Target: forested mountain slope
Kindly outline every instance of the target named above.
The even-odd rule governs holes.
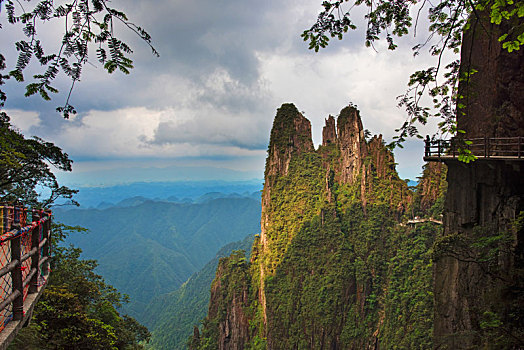
[[[262,199],[262,232],[255,241],[249,263],[239,252],[221,260],[212,287],[208,314],[199,332],[195,332],[191,345],[192,349],[299,349],[432,348],[431,335],[433,312],[431,247],[440,227],[433,222],[415,226],[400,224],[416,213],[427,215],[441,198],[442,174],[434,174],[435,181],[422,181],[415,194],[396,173],[393,155],[384,145],[381,136],[366,139],[358,110],[353,105],[342,109],[337,121],[330,116],[323,131],[323,144],[316,151],[312,145],[310,124],[292,104],[284,104],[277,112],[271,133]]]
[[[183,283],[194,273],[200,270],[208,261],[212,259],[220,248],[228,243],[244,238],[247,234],[259,232],[260,202],[250,198],[220,198],[197,204],[188,204],[148,201],[136,206],[128,207],[113,207],[102,210],[95,209],[55,210],[56,221],[72,225],[77,225],[90,229],[90,234],[71,236],[68,241],[83,249],[83,257],[97,259],[99,263],[98,271],[106,280],[120,291],[130,296],[130,303],[124,307],[126,312],[140,320],[145,307],[153,297],[176,290]]]
[[[243,250],[249,254],[253,243],[254,235],[249,235],[241,241],[231,243],[220,249],[214,258],[210,261],[198,272],[194,274],[176,291],[154,298],[145,310],[144,322],[152,332],[151,347],[155,349],[186,349],[188,339],[193,333],[193,327],[205,317],[208,308],[211,284],[214,278],[219,259],[230,255],[235,250]]]

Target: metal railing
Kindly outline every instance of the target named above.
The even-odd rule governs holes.
[[[42,286],[46,284],[49,271],[50,236],[51,220],[51,211],[35,210],[30,211],[31,215],[31,223],[27,225],[27,209],[19,207],[2,205],[0,209],[0,320],[0,334],[11,321],[19,321],[24,319],[24,308],[28,309],[24,303],[28,295],[38,293],[43,290]]]
[[[524,137],[506,137],[488,138],[490,137],[466,139],[456,137],[449,140],[430,140],[428,136],[425,141],[425,151],[424,160],[434,160],[444,158],[457,158],[465,152],[473,155],[477,158],[517,159],[524,159]]]

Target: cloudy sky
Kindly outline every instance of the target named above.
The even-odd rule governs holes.
[[[376,134],[382,133],[388,142],[405,119],[404,112],[396,107],[396,97],[404,92],[410,73],[431,64],[433,58],[423,55],[413,58],[410,48],[424,39],[424,32],[401,39],[399,49],[391,53],[380,42],[375,50],[364,47],[364,31],[356,31],[342,41],[332,41],[328,48],[318,53],[309,50],[299,35],[313,23],[320,9],[321,0],[197,0],[193,1],[167,0],[112,0],[113,7],[124,10],[130,19],[148,30],[161,57],[154,57],[146,45],[121,28],[122,36],[132,45],[135,68],[129,76],[116,72],[108,76],[93,55],[72,95],[72,103],[80,114],[65,121],[53,110],[66,100],[67,82],[61,78],[55,83],[62,91],[49,103],[37,97],[23,98],[23,86],[10,81],[7,86],[8,100],[6,107],[15,125],[27,135],[35,135],[54,142],[75,160],[74,174],[60,176],[66,183],[96,185],[148,180],[211,179],[261,179],[271,125],[277,109],[282,103],[291,102],[312,122],[314,143],[320,144],[323,121],[330,114],[335,115],[351,101],[359,107],[365,128]],[[423,145],[419,140],[407,142],[405,150],[396,153],[400,177],[414,179],[421,171]],[[1,10],[0,21],[3,25],[0,47],[12,69],[16,58],[13,42],[19,34],[19,28],[5,24],[5,9]],[[50,45],[57,42],[61,27],[52,23],[41,27],[38,38]]]

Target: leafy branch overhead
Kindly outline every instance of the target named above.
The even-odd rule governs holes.
[[[9,0],[0,0],[0,4],[5,3],[6,14],[8,23],[13,24],[21,24],[26,39],[16,42],[15,47],[18,53],[18,58],[14,69],[10,71],[8,75],[0,75],[0,85],[4,84],[6,79],[11,77],[20,82],[27,81],[24,72],[33,58],[37,60],[43,68],[42,72],[33,75],[33,81],[27,84],[25,96],[30,96],[38,94],[45,100],[51,100],[50,94],[59,92],[52,84],[61,70],[71,80],[71,84],[65,104],[57,109],[66,118],[76,112],[70,101],[72,91],[76,82],[80,80],[83,66],[90,61],[91,45],[95,50],[97,59],[109,73],[119,70],[127,75],[133,67],[133,61],[128,57],[133,51],[129,46],[115,35],[114,29],[117,21],[132,31],[141,39],[148,44],[155,56],[160,55],[152,45],[151,37],[144,29],[129,21],[126,14],[109,6],[110,1],[104,0],[76,0],[61,4],[56,4],[54,0],[26,1],[35,5],[31,10],[26,10],[20,2]],[[58,49],[50,53],[46,52],[42,43],[37,37],[38,26],[53,20],[61,20],[64,26],[62,39]],[[6,65],[4,56],[0,52],[0,70],[5,69]],[[5,93],[0,90],[0,108],[6,100]]]
[[[399,106],[405,108],[408,117],[402,126],[396,130],[398,133],[391,146],[398,146],[409,137],[414,136],[421,137],[416,126],[426,124],[431,116],[440,118],[439,131],[444,134],[449,133],[454,135],[459,131],[456,126],[455,110],[463,105],[459,102],[464,97],[457,94],[458,83],[460,79],[468,79],[476,71],[463,69],[459,75],[460,60],[456,59],[446,62],[444,52],[459,53],[462,42],[462,35],[465,30],[485,30],[491,24],[504,26],[505,30],[499,38],[503,48],[510,52],[518,50],[524,45],[524,2],[511,0],[448,0],[435,3],[427,0],[390,1],[376,0],[338,0],[322,2],[323,11],[319,13],[316,23],[302,33],[302,38],[309,43],[309,48],[316,51],[327,46],[331,37],[341,40],[348,31],[358,29],[351,16],[353,10],[360,5],[367,8],[365,45],[373,47],[375,42],[382,38],[386,40],[388,49],[394,50],[398,47],[395,39],[412,32],[416,34],[421,15],[426,13],[429,21],[427,38],[413,48],[414,56],[418,55],[422,49],[428,48],[431,55],[436,56],[436,64],[424,70],[416,71],[411,75],[406,93],[398,97]],[[472,17],[479,21],[481,28],[470,28]],[[425,97],[432,101],[430,108],[422,102]]]

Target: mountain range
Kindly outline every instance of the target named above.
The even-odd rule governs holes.
[[[174,291],[179,287],[193,274],[198,271],[209,261],[214,258],[218,250],[226,244],[243,239],[246,235],[259,232],[260,201],[250,197],[221,195],[214,193],[196,203],[177,203],[134,198],[125,200],[118,205],[102,209],[54,209],[55,221],[74,226],[81,226],[89,230],[89,234],[74,234],[67,239],[66,244],[72,244],[83,249],[83,257],[98,260],[97,272],[121,292],[130,296],[130,302],[123,306],[123,311],[141,321],[146,307],[152,299],[162,294]]]

